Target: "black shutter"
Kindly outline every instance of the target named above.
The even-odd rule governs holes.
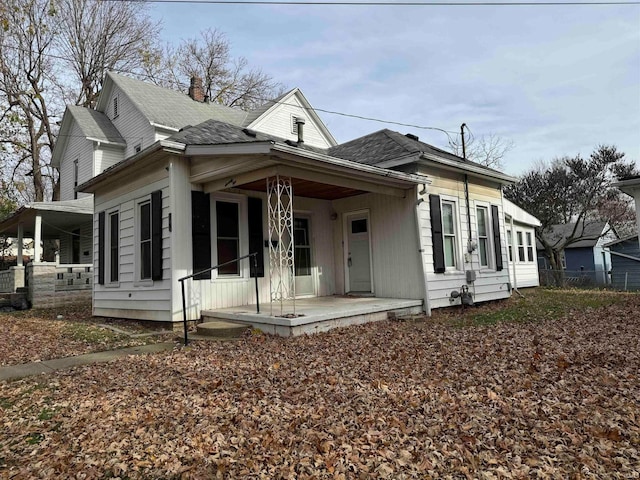
[[[105,212],[103,211],[98,213],[98,283],[103,286],[105,282]]]
[[[492,216],[492,228],[493,232],[494,248],[496,260],[496,270],[499,271],[503,270],[503,264],[501,242],[499,217],[498,206],[492,204],[491,208]]]
[[[151,193],[151,254],[152,280],[162,280],[162,192],[158,190]]]
[[[440,201],[439,195],[429,195],[430,209],[430,213],[432,232],[433,253],[434,259],[434,269],[435,273],[441,273],[445,272],[445,261],[442,228],[442,223]]]
[[[257,252],[257,277],[264,277],[264,259],[263,230],[262,201],[260,198],[248,197],[248,221],[249,243],[249,254]],[[254,263],[253,258],[250,258],[250,272],[251,277],[255,277],[254,270]]]
[[[209,194],[199,191],[191,191],[192,211],[192,247],[193,273],[210,268],[211,266],[211,228],[210,217],[210,198]],[[211,279],[211,272],[209,271],[194,277],[195,280]]]

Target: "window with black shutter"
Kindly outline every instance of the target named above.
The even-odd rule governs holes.
[[[98,283],[103,286],[105,282],[105,211],[98,213]]]
[[[211,267],[211,238],[210,195],[200,191],[191,191],[192,209],[192,246],[193,274]],[[196,280],[211,279],[211,272],[209,271],[193,277]]]
[[[496,270],[500,272],[503,268],[503,264],[501,242],[500,232],[499,213],[498,206],[492,204],[491,208],[494,246],[496,262]]]
[[[435,273],[441,273],[445,272],[445,258],[443,238],[442,222],[440,200],[440,195],[429,195],[432,235],[433,250],[434,264],[434,269]]]

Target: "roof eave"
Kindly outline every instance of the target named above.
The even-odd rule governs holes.
[[[444,168],[450,170],[462,172],[474,176],[500,182],[506,184],[513,184],[517,182],[517,178],[497,172],[489,171],[486,169],[476,165],[466,164],[456,161],[451,160],[435,155],[423,152],[420,159],[437,163]]]
[[[179,154],[184,153],[186,145],[177,142],[166,140],[159,140],[143,150],[108,169],[84,183],[75,188],[77,192],[94,193],[106,181],[118,173],[131,166],[140,162],[150,155],[161,150],[171,153],[175,153]]]
[[[407,185],[431,184],[431,180],[427,176],[423,175],[406,173],[351,161],[314,152],[307,150],[302,150],[298,148],[278,143],[275,143],[270,149],[275,153],[279,152],[293,155],[323,163],[334,168],[341,168],[354,170],[366,176],[378,178],[384,178],[391,182],[396,183]]]

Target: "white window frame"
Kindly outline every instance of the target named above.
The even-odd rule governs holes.
[[[134,211],[134,269],[135,273],[134,278],[134,286],[148,286],[153,285],[152,275],[148,278],[142,278],[141,275],[142,260],[141,253],[141,234],[140,232],[142,223],[141,212],[142,205],[149,203],[149,210],[150,236],[152,227],[151,223],[152,219],[151,204],[151,195],[150,194],[137,198],[134,203],[135,206]],[[152,258],[148,259],[151,263]],[[149,240],[151,242],[151,235]]]
[[[460,215],[458,204],[458,199],[454,197],[440,195],[440,209],[442,229],[444,255],[445,259],[445,272],[461,272],[460,244],[459,240],[461,230],[459,225]],[[445,234],[444,207],[445,204],[452,204],[453,220],[453,234]],[[453,237],[454,262],[453,266],[446,264],[446,236]]]
[[[105,249],[104,270],[105,268],[104,286],[109,287],[117,287],[120,283],[120,276],[122,272],[122,266],[120,262],[120,252],[122,247],[121,236],[121,224],[122,220],[119,206],[105,211],[105,240],[104,238],[105,245]],[[112,280],[111,275],[112,274],[111,267],[112,244],[111,243],[111,217],[116,214],[118,215],[118,277],[116,280]]]
[[[239,240],[239,257],[243,256],[248,254],[248,204],[247,197],[244,195],[225,193],[217,193],[211,196],[210,221],[211,225],[211,266],[218,265],[217,238],[217,202],[234,203],[238,204]],[[250,277],[250,265],[248,260],[241,260],[239,263],[239,274],[220,274],[217,269],[212,270],[211,281],[247,281]]]
[[[490,270],[495,268],[495,255],[493,245],[493,236],[490,204],[479,202],[475,202],[475,212],[477,247],[478,262],[481,269]],[[483,265],[482,263],[480,249],[481,238],[479,233],[478,210],[481,209],[485,211],[485,222],[486,234],[484,238],[486,241],[486,249],[487,263]]]
[[[524,237],[525,239],[524,231],[520,230],[516,230],[516,234],[517,254],[518,263],[526,263],[526,247]],[[522,255],[519,254],[522,250]]]
[[[526,252],[526,258],[528,263],[534,263],[535,261],[535,253],[533,243],[533,236],[532,232],[525,232]]]
[[[513,234],[511,228],[507,228],[506,231],[508,247],[508,257],[510,262],[514,262],[513,251]]]

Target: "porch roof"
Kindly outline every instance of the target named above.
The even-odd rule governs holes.
[[[143,165],[164,152],[191,157],[191,182],[205,185],[208,192],[240,187],[255,190],[264,190],[264,179],[271,176],[281,175],[293,178],[295,196],[308,196],[312,198],[334,199],[372,192],[404,197],[407,191],[419,184],[427,184],[431,181],[424,175],[411,174],[364,164],[328,155],[326,150],[312,147],[305,144],[292,142],[269,135],[214,120],[209,120],[194,127],[189,127],[165,140],[160,141],[136,155],[106,170],[101,174],[78,187],[78,191],[93,192],[104,187],[118,175],[126,175],[125,171],[135,164]]]
[[[93,197],[86,197],[75,200],[48,202],[32,202],[21,207],[0,223],[0,233],[12,237],[18,237],[18,225],[23,224],[23,237],[33,238],[35,234],[35,217],[39,215],[42,220],[42,239],[54,239],[59,238],[60,234],[77,227],[80,223],[92,221],[93,211]]]

